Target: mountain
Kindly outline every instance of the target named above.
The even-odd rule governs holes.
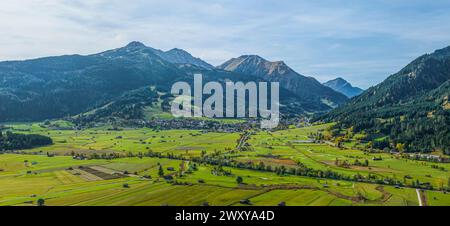
[[[354,132],[363,132],[375,139],[379,137],[388,137],[388,141],[384,142],[383,148],[394,148],[393,145],[398,143],[405,144],[407,151],[414,151],[429,152],[435,150],[442,150],[450,155],[450,108],[449,104],[450,86],[450,46],[430,54],[426,54],[417,58],[397,73],[390,76],[383,82],[367,90],[360,95],[354,98],[348,103],[316,119],[316,120],[335,121],[339,122],[337,127],[344,128],[353,128]]]
[[[214,66],[213,66],[198,58],[193,57],[191,54],[181,49],[175,48],[165,52],[160,51],[162,52],[157,53],[161,58],[169,62],[176,64],[182,64],[180,65],[188,64],[200,67],[206,69],[214,69]]]
[[[343,94],[350,98],[351,98],[360,94],[365,90],[363,90],[357,87],[354,87],[348,82],[342,78],[339,78],[341,77],[335,79],[324,83],[322,84],[333,89],[334,90]]]
[[[156,90],[149,87],[143,87],[138,89],[125,92],[125,93],[113,99],[109,102],[102,106],[72,117],[71,120],[77,125],[87,126],[86,125],[92,126],[103,123],[126,124],[131,124],[132,121],[137,121],[139,122],[145,118],[145,108],[149,107],[152,108],[157,108],[157,106],[161,97]]]
[[[180,49],[174,49],[166,52],[149,47],[139,42],[132,42],[123,47],[89,55],[70,55],[50,57],[20,61],[10,61],[0,62],[0,122],[15,121],[36,121],[73,116],[80,121],[89,121],[117,119],[142,119],[144,109],[152,108],[156,103],[164,102],[166,107],[170,100],[169,93],[172,85],[178,81],[186,81],[191,83],[194,73],[202,73],[205,83],[209,81],[217,81],[223,83],[227,81],[264,82],[264,79],[256,76],[216,69],[205,62]],[[295,93],[280,87],[281,104],[280,108],[283,115],[292,115],[329,110],[328,106],[320,102],[299,98]],[[149,87],[153,90],[146,100],[142,94],[148,92]],[[168,109],[158,109],[163,111]]]
[[[294,71],[282,61],[272,62],[268,61],[261,57],[256,55],[244,55],[237,58],[234,58],[217,67],[217,68],[228,71],[256,76],[270,82],[280,82],[280,86],[292,92],[302,99],[312,102],[325,105],[324,109],[330,109],[346,102],[349,99],[344,95],[335,91],[330,88],[323,85],[313,78],[304,76]]]
[[[135,41],[129,43],[126,47],[108,51],[98,54],[96,54],[105,57],[121,57],[133,55],[142,57],[149,56],[157,56],[163,60],[170,63],[178,65],[191,65],[199,67],[205,69],[213,69],[214,67],[199,58],[195,58],[189,53],[181,49],[175,48],[168,51],[164,51],[145,46],[143,43]]]
[[[90,127],[98,125],[107,124],[126,126],[141,126],[145,120],[162,119],[172,119],[170,113],[171,103],[174,98],[167,90],[158,86],[153,87],[147,86],[134,90],[128,91],[119,97],[115,98],[101,106],[82,113],[68,119],[77,125]],[[280,113],[282,119],[295,119],[306,113],[319,111],[316,109],[322,109],[324,105],[309,102],[301,99],[291,92],[283,88],[280,88]],[[246,83],[251,82],[264,82],[263,79],[247,75],[220,70],[201,69],[194,67],[185,67],[183,70],[188,78],[186,82],[193,86],[192,81],[193,74],[200,73],[203,75],[203,82],[218,82],[225,86],[225,83],[229,81]],[[227,102],[224,98],[223,103]],[[249,103],[246,101],[247,108]]]
[[[77,114],[107,103],[112,99],[121,95],[125,92],[145,86],[158,84],[162,88],[168,89],[174,81],[186,78],[187,75],[173,64],[164,60],[155,54],[151,49],[144,48],[133,43],[125,47],[101,53],[86,56],[72,55],[34,59],[33,60],[0,62],[0,117],[0,121],[31,121],[62,117]]]

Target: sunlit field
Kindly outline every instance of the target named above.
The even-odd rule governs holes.
[[[128,129],[112,130],[108,128],[77,130],[47,128],[38,123],[32,124],[13,124],[11,130],[17,133],[30,133],[47,135],[53,139],[53,145],[0,155],[0,205],[37,205],[37,199],[44,199],[46,205],[176,205],[190,206],[211,205],[249,205],[274,206],[282,204],[296,206],[324,206],[375,205],[415,206],[419,205],[417,190],[408,186],[414,181],[427,182],[432,183],[434,189],[423,192],[426,205],[450,205],[450,194],[441,191],[448,181],[450,166],[446,164],[409,160],[385,153],[370,153],[345,148],[341,149],[325,143],[310,143],[309,134],[326,129],[329,124],[271,132],[261,131],[251,131],[244,149],[236,149],[244,133],[223,133],[188,130],[174,130]],[[350,177],[356,175],[366,176],[376,175],[382,178],[396,178],[405,182],[406,187],[364,182],[312,177],[227,166],[220,167],[196,160],[217,155],[240,163],[269,166],[275,168],[283,167],[288,170],[297,167],[301,164],[316,170],[331,170]],[[345,168],[335,164],[336,160],[345,161],[368,161],[368,166],[352,166]],[[103,155],[117,154],[117,158],[93,158],[94,154]],[[162,154],[159,156],[146,156],[148,152]],[[242,178],[242,183],[237,183],[237,177]],[[81,155],[86,158],[74,158]]]

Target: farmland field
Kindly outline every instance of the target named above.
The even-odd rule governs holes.
[[[288,129],[274,132],[260,131],[249,131],[241,133],[227,133],[186,130],[119,129],[99,128],[84,130],[75,130],[64,128],[64,121],[59,129],[49,128],[37,123],[8,125],[10,131],[17,133],[40,134],[52,137],[54,144],[38,148],[17,151],[0,155],[0,205],[37,205],[37,199],[44,199],[46,205],[137,205],[177,205],[188,206],[211,205],[250,205],[273,206],[283,203],[287,205],[300,206],[400,205],[419,206],[417,191],[413,185],[418,182],[431,185],[431,189],[421,191],[424,205],[450,205],[450,194],[445,192],[448,187],[450,164],[405,159],[394,154],[366,152],[350,148],[339,148],[324,142],[311,142],[310,134],[326,129],[330,124]],[[357,160],[368,165],[341,165],[336,163],[345,161],[352,163]],[[237,182],[238,177],[243,181]]]

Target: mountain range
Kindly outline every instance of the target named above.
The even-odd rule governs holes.
[[[135,94],[144,87],[153,87],[155,91],[161,95],[155,100],[167,102],[168,98],[167,94],[170,90],[172,84],[178,81],[192,81],[193,73],[203,73],[205,81],[216,81],[223,82],[227,80],[238,81],[279,81],[280,85],[282,114],[301,114],[327,111],[347,101],[345,96],[321,84],[313,78],[300,75],[281,62],[269,62],[257,56],[243,56],[236,59],[248,59],[239,63],[238,67],[227,67],[232,60],[216,68],[202,60],[181,49],[174,49],[167,51],[158,50],[138,42],[132,42],[123,47],[89,55],[67,55],[20,61],[0,61],[0,122],[13,121],[32,121],[65,117],[91,112],[96,109],[103,109],[115,102],[141,106],[137,103],[119,101],[120,97],[127,97],[127,100],[141,100],[129,97],[128,93]],[[144,106],[136,110],[141,111]]]
[[[167,51],[158,50],[138,42],[132,42],[123,47],[89,55],[67,55],[20,61],[0,61],[0,122],[15,121],[35,121],[67,117],[83,124],[100,121],[139,119],[140,120],[157,117],[168,113],[171,99],[170,88],[177,80],[192,83],[194,73],[202,73],[204,81],[217,81],[223,84],[227,81],[258,82],[280,82],[280,91],[281,113],[283,117],[294,118],[314,114],[313,121],[335,122],[334,128],[338,134],[344,131],[360,134],[375,147],[379,149],[396,149],[397,145],[411,151],[430,152],[438,149],[450,155],[450,52],[450,46],[419,57],[381,83],[362,92],[341,78],[322,84],[313,78],[299,74],[282,61],[271,62],[257,55],[245,55],[231,59],[219,66],[215,67],[183,50],[177,48]]]
[[[349,98],[351,98],[360,94],[364,91],[363,89],[356,87],[354,87],[348,82],[342,78],[339,77],[337,78],[324,83],[322,84],[333,89],[334,90],[343,94]]]

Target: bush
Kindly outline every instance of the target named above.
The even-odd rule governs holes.
[[[41,198],[37,200],[37,205],[40,206],[44,206],[45,204],[45,200],[42,198]]]
[[[242,184],[243,182],[243,178],[240,176],[239,175],[236,179],[236,181],[238,184]]]

